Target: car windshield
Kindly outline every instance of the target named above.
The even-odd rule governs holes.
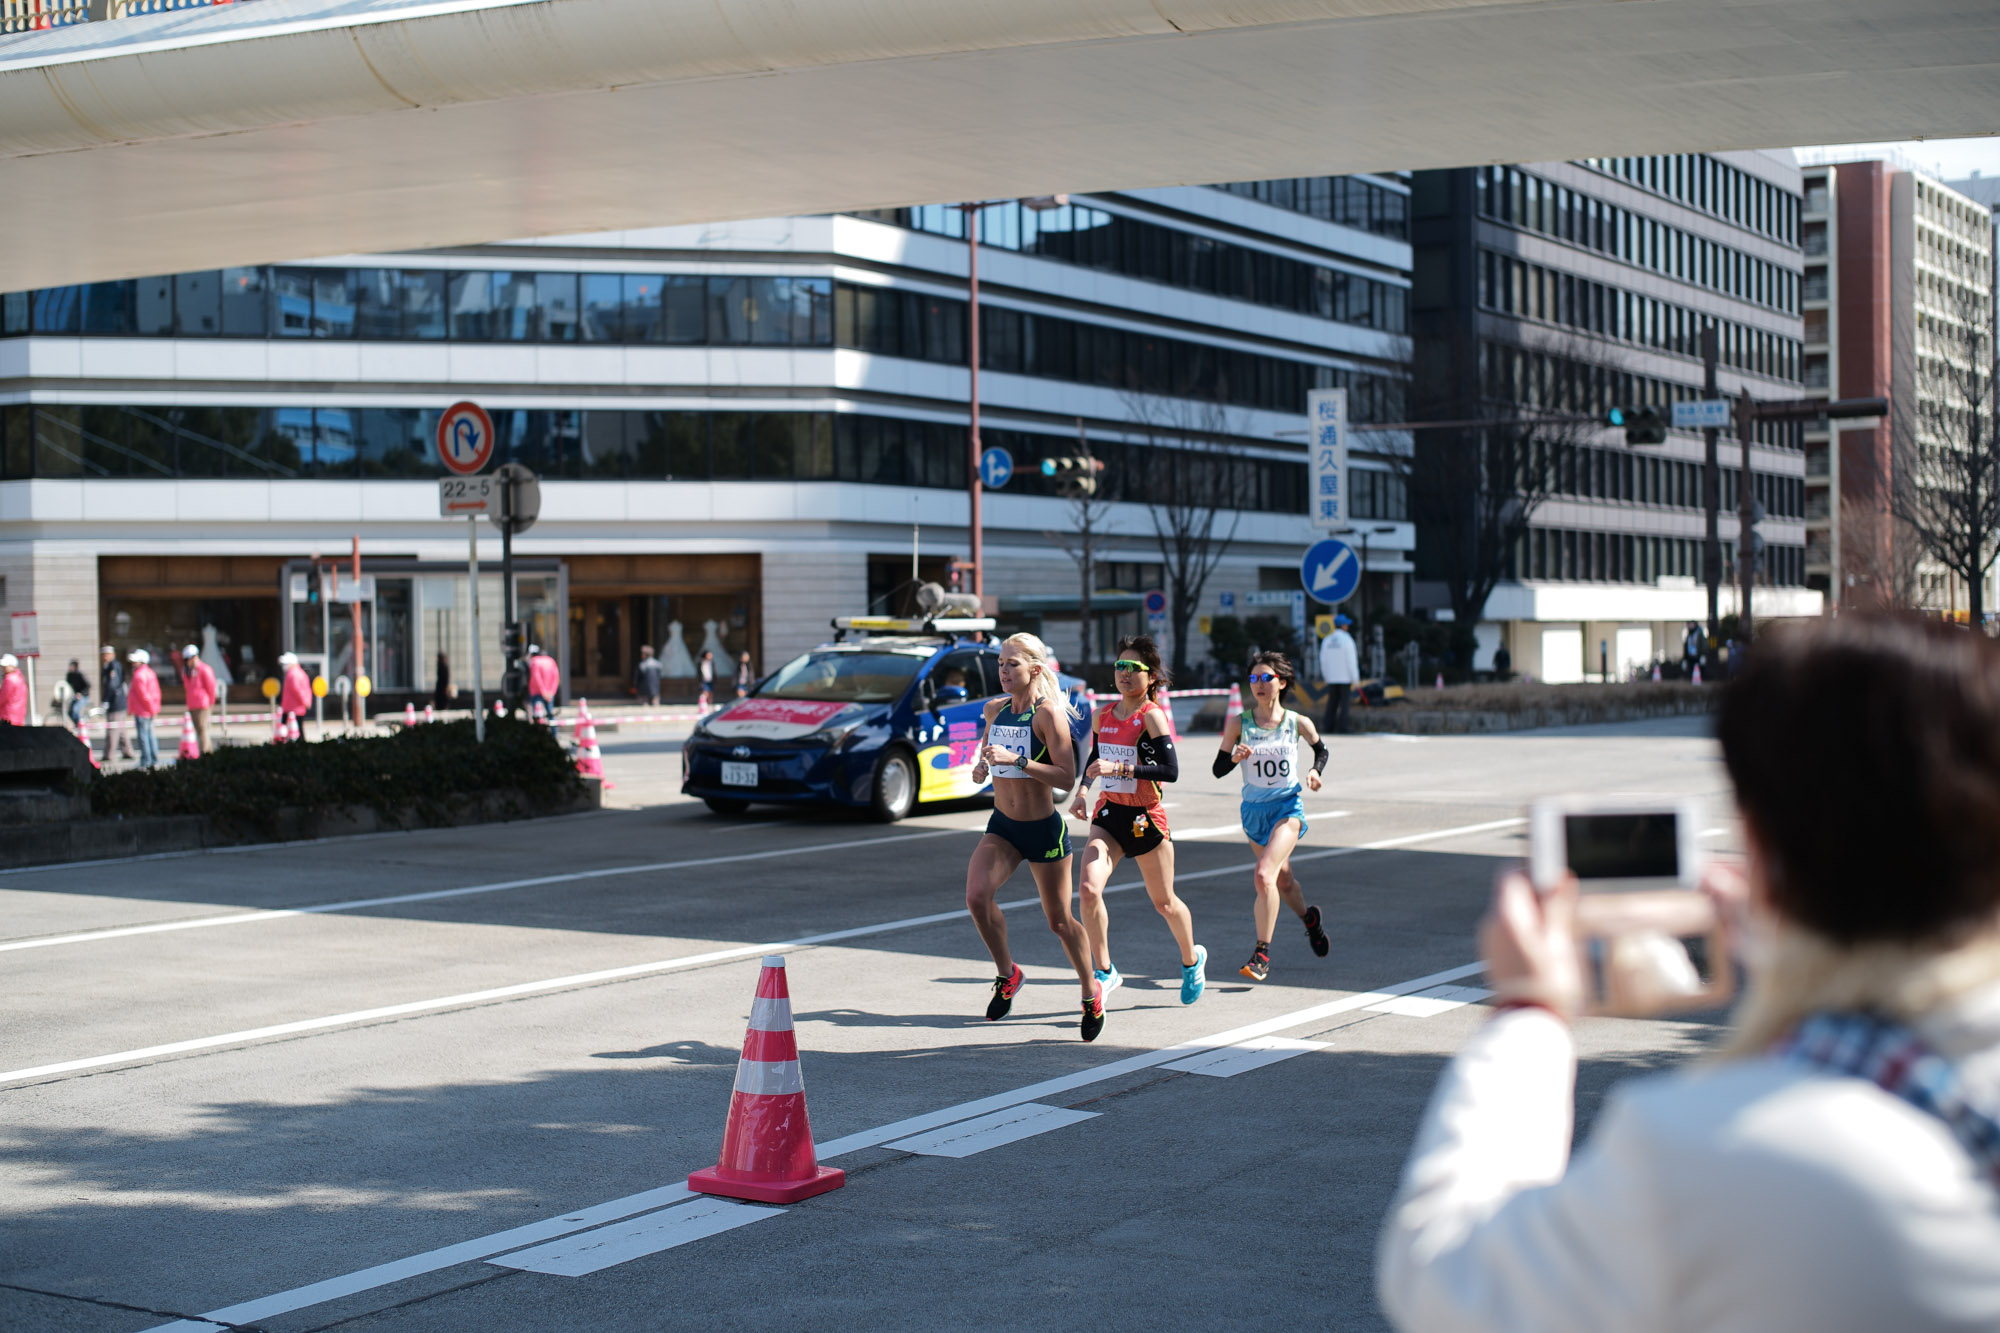
[[[814,651],[798,657],[779,670],[758,693],[758,697],[860,703],[888,702],[900,698],[929,655],[856,651]]]

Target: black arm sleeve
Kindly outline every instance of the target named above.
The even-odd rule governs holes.
[[[1177,751],[1171,736],[1146,736],[1141,737],[1136,745],[1137,761],[1134,768],[1134,776],[1138,779],[1164,783],[1177,781],[1179,774]]]
[[[1086,769],[1089,763],[1099,761],[1101,758],[1097,734],[1093,731],[1091,749],[1083,764]],[[1079,768],[1078,775],[1080,781],[1084,768]]]
[[[1227,776],[1236,766],[1236,762],[1232,759],[1229,751],[1218,749],[1214,761],[1212,769],[1213,776],[1220,778]]]
[[[1314,741],[1312,746],[1314,757],[1312,771],[1317,774],[1322,773],[1329,759],[1329,752],[1323,738]]]

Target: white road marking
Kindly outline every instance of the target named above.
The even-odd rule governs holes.
[[[217,1048],[245,1045],[254,1041],[593,985],[893,932],[968,917],[964,908],[774,942],[759,943],[476,991],[361,1010],[1,1072],[0,1085]],[[1380,840],[1371,843],[1294,854],[1292,863],[1337,857],[1485,832],[1525,822],[1519,817]],[[1247,864],[1176,875],[1176,882],[1246,873],[1252,867]],[[1003,912],[1039,905],[1039,899],[1019,899],[997,904]],[[1106,886],[1106,893],[1142,888],[1142,880]]]
[[[1327,1043],[1276,1037],[1251,1039],[1170,1063],[1164,1067],[1177,1071],[1213,1077],[1226,1078],[1306,1053],[1327,1048]]]
[[[784,857],[937,837],[972,829],[953,827],[746,853],[557,874],[406,894],[334,902],[287,909],[268,909],[217,916],[191,918],[0,943],[0,952],[41,948],[151,934],[245,924],[296,917],[457,898],[530,887]]]
[[[560,1276],[578,1277],[784,1213],[784,1208],[756,1205],[703,1196],[691,1202],[485,1261],[497,1266]]]
[[[144,1333],[214,1333],[215,1329],[267,1319],[573,1233],[679,1202],[689,1195],[684,1183],[676,1183],[549,1219],[451,1245],[205,1313],[200,1319],[179,1320],[149,1329]],[[1156,1067],[1217,1046],[1231,1046],[1355,1010],[1395,996],[1425,990],[1484,971],[1482,963],[1471,963],[1307,1008],[1214,1035],[1139,1054],[1096,1067],[906,1119],[816,1145],[816,1155],[821,1161],[990,1113]],[[1440,837],[1466,832],[1458,828],[1429,836]]]
[[[1245,836],[1242,826],[1238,823],[1172,831],[1172,836],[1176,841],[1215,838],[1233,835],[1240,837]],[[1308,823],[1317,820],[1322,821],[1350,817],[1353,812],[1346,810],[1306,811]]]
[[[1027,1103],[883,1146],[920,1155],[962,1158],[1095,1117],[1100,1113],[1034,1103]]]
[[[1402,996],[1369,1007],[1369,1011],[1418,1018],[1428,1018],[1487,999],[1493,992],[1477,987],[1439,986],[1418,994]]]

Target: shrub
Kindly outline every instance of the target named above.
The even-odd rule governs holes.
[[[282,812],[293,811],[308,825],[341,807],[366,807],[398,825],[445,823],[459,800],[497,792],[518,792],[532,805],[556,804],[581,790],[571,758],[545,728],[517,720],[488,719],[485,744],[476,743],[471,720],[412,727],[389,736],[335,738],[318,743],[221,748],[203,758],[160,769],[131,771],[102,777],[90,786],[93,812],[107,816],[208,815],[224,826],[276,835]]]

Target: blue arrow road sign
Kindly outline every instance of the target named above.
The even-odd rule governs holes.
[[[998,446],[985,449],[980,458],[980,474],[983,485],[990,489],[997,489],[1005,486],[1011,478],[1014,468],[1010,452]]]
[[[1306,551],[1301,567],[1301,578],[1304,588],[1313,598],[1330,605],[1344,601],[1358,589],[1361,575],[1360,561],[1353,547],[1342,541],[1329,538],[1316,543]]]

